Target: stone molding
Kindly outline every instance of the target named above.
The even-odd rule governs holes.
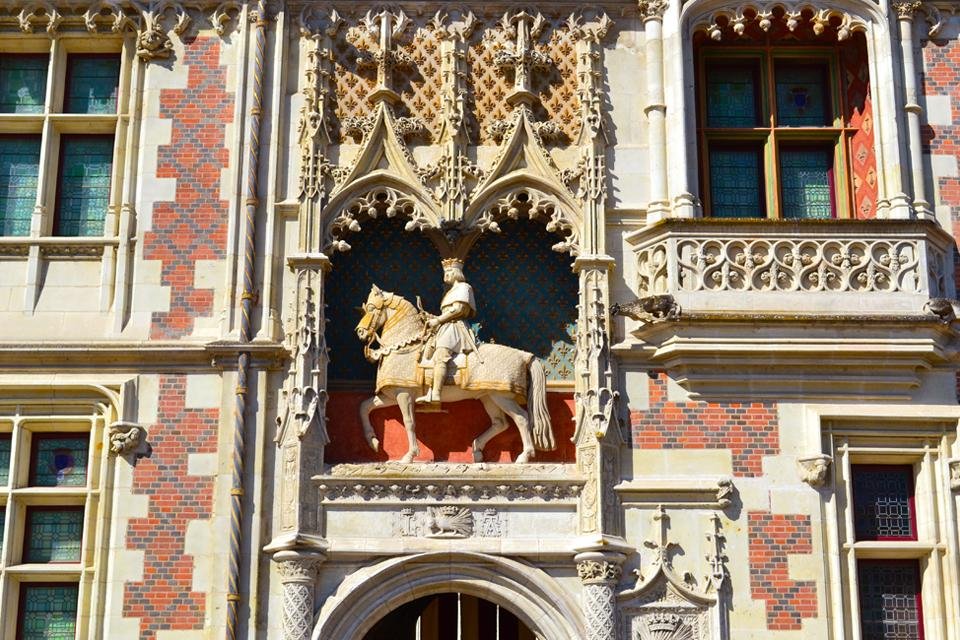
[[[839,41],[847,40],[855,32],[866,32],[869,18],[845,10],[828,1],[810,1],[802,0],[796,3],[785,3],[779,0],[767,2],[754,2],[732,3],[695,16],[690,19],[693,32],[702,31],[715,41],[740,37],[745,33],[748,24],[755,23],[762,31],[767,32],[773,27],[773,22],[778,20],[784,23],[789,32],[794,32],[803,22],[809,22],[816,36],[824,35],[831,26],[832,21],[837,20],[836,35]]]
[[[341,464],[330,467],[327,474],[314,476],[321,499],[329,501],[430,502],[443,501],[493,502],[532,502],[573,501],[579,496],[585,482],[576,472],[574,465],[556,464],[529,464],[523,465],[412,463],[389,462],[368,464]]]

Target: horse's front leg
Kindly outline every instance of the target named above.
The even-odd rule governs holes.
[[[408,437],[408,452],[399,460],[404,463],[410,463],[420,452],[416,436],[415,416],[414,405],[414,393],[411,391],[401,391],[396,394],[396,400],[401,412],[404,424]]]
[[[375,451],[379,451],[380,443],[373,429],[370,419],[370,414],[373,410],[396,405],[396,398],[383,393],[371,397],[363,401],[360,406],[360,416],[365,439],[370,447]]]

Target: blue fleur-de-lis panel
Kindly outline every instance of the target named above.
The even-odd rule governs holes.
[[[333,269],[327,274],[326,286],[327,320],[326,337],[331,359],[328,376],[332,383],[354,383],[367,386],[372,385],[376,372],[376,367],[363,358],[363,347],[353,330],[362,316],[358,308],[365,302],[374,283],[384,290],[399,294],[414,304],[418,294],[425,308],[432,313],[439,313],[439,303],[443,292],[442,271],[440,256],[433,243],[421,232],[404,232],[405,220],[384,218],[364,222],[362,231],[346,238],[353,248],[348,252],[337,254],[332,258]]]
[[[524,220],[517,221],[507,220],[499,223],[502,230],[499,234],[486,233],[476,242],[467,258],[465,271],[467,280],[473,285],[478,308],[477,321],[481,326],[479,334],[482,341],[504,344],[532,352],[544,363],[549,381],[573,381],[575,353],[574,338],[576,327],[578,292],[577,276],[571,271],[571,257],[567,254],[553,251],[551,246],[558,241],[558,236],[547,232],[541,224]]]

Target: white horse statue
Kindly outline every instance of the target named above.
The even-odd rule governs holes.
[[[465,362],[459,363],[453,378],[449,374],[440,394],[442,403],[478,398],[491,419],[491,426],[472,442],[474,462],[483,462],[483,449],[492,438],[508,428],[507,415],[514,421],[521,435],[523,450],[515,462],[526,463],[533,458],[536,450],[554,450],[555,445],[546,398],[546,376],[542,365],[531,353],[493,343],[480,343],[478,352],[468,353]],[[369,361],[378,363],[375,395],[361,403],[360,414],[366,440],[375,452],[381,446],[369,421],[372,410],[399,405],[410,446],[400,461],[409,463],[420,453],[416,436],[414,399],[425,391],[433,378],[420,359],[428,334],[423,314],[408,301],[398,295],[383,291],[374,285],[362,310],[364,314],[355,330],[360,340],[364,342],[364,354]]]

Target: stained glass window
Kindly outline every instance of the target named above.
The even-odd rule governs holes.
[[[0,434],[0,485],[7,485],[9,480],[11,457],[12,438],[10,434]]]
[[[761,154],[758,149],[721,147],[711,149],[709,154],[710,170],[710,188],[712,211],[713,217],[740,218],[760,217],[764,216],[763,197],[764,190],[761,166]]]
[[[918,563],[914,561],[861,561],[858,565],[859,594],[862,640],[921,640],[923,636],[922,629],[922,610],[919,586],[920,582]]]
[[[830,110],[828,104],[827,82],[828,72],[825,66],[821,65],[800,64],[784,62],[778,62],[775,66],[775,85],[777,112],[777,125],[782,126],[807,126],[818,127],[830,124]]]
[[[68,113],[103,114],[112,114],[117,112],[117,91],[119,82],[120,60],[116,55],[72,55],[68,57],[67,74],[67,85],[64,100],[64,111]]]
[[[113,136],[85,136],[77,135],[62,137],[58,191],[57,234],[65,236],[101,236],[104,231],[104,220],[109,202],[111,173],[113,156]]]
[[[86,480],[89,440],[88,436],[57,436],[35,435],[33,439],[33,453],[30,485],[35,486],[85,486]]]
[[[20,589],[20,612],[17,639],[22,640],[74,640],[76,634],[79,587],[76,583],[44,584],[23,583]]]
[[[780,152],[780,176],[783,218],[829,218],[833,216],[834,204],[832,166],[833,154],[831,150],[812,148],[783,148]]]
[[[915,521],[913,510],[913,471],[911,466],[892,466],[854,465],[852,469],[854,509],[854,527],[857,540],[916,540]]]
[[[14,55],[5,53],[0,56],[0,113],[42,113],[46,94],[46,83],[49,57],[45,54],[36,55],[30,54],[20,54]]]
[[[36,204],[38,184],[40,149],[40,136],[30,135],[0,136],[0,236],[25,236],[29,234],[32,214]]]
[[[6,507],[0,507],[0,554],[4,553],[3,552],[4,544],[3,546],[5,531],[5,525]]]
[[[757,69],[754,64],[713,65],[707,66],[707,125],[711,127],[753,127],[759,124]]]
[[[27,519],[23,560],[28,563],[73,562],[79,562],[81,558],[81,544],[83,529],[84,512],[82,507],[74,508],[47,508],[29,507],[27,511]]]

